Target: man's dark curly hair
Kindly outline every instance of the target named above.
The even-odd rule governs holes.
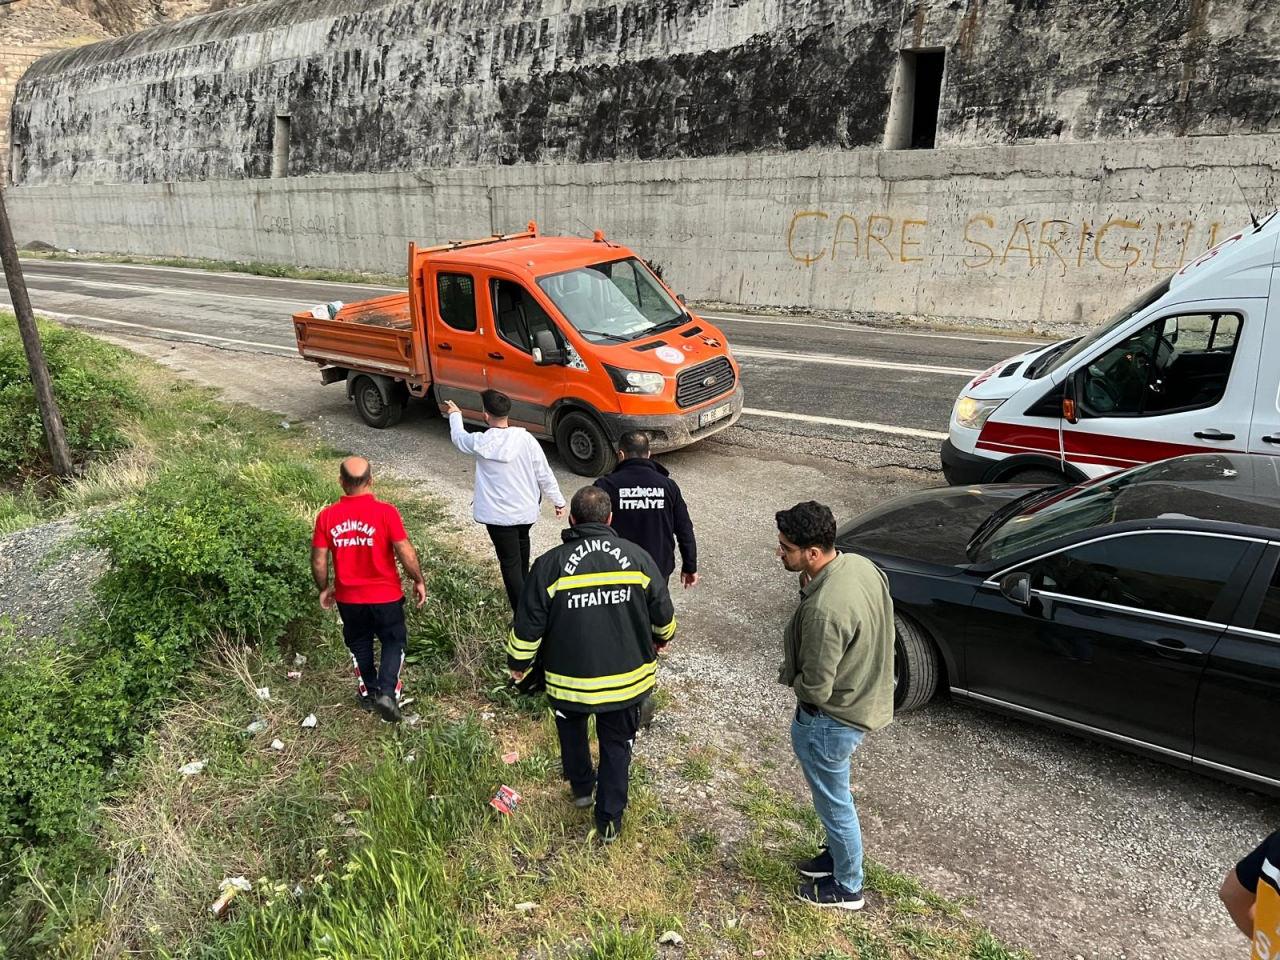
[[[832,511],[825,505],[812,501],[797,503],[791,509],[776,512],[776,521],[778,529],[787,540],[801,548],[816,547],[828,552],[835,547],[836,524]]]

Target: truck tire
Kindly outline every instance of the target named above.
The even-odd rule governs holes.
[[[378,429],[388,428],[395,425],[401,420],[404,410],[404,400],[394,385],[389,391],[389,397],[385,399],[379,386],[372,377],[361,375],[352,385],[352,395],[358,412],[365,424]]]
[[[1005,483],[1032,484],[1045,484],[1064,485],[1070,482],[1063,474],[1050,469],[1038,468],[1030,468],[1014,471],[1010,475],[1001,478],[1000,482]]]
[[[606,433],[595,418],[584,412],[575,410],[567,413],[560,419],[555,428],[555,441],[561,457],[570,470],[579,475],[591,477],[599,477],[611,471],[616,464],[616,453]]]
[[[899,614],[895,614],[894,671],[894,712],[903,712],[918,708],[928,702],[937,692],[940,676],[939,652],[933,642],[918,624]]]

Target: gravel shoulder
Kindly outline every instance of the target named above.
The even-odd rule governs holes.
[[[1225,869],[1280,823],[1280,803],[1246,790],[1016,720],[1006,719],[943,700],[904,717],[867,740],[855,759],[854,777],[868,853],[893,869],[916,876],[945,896],[972,901],[971,914],[1007,942],[1046,958],[1235,960],[1248,950],[1216,902],[1215,890]],[[795,582],[774,559],[774,510],[803,499],[822,499],[843,519],[887,497],[939,482],[936,475],[913,469],[919,456],[781,433],[759,438],[737,427],[716,440],[663,457],[692,505],[705,584],[675,597],[681,630],[663,673],[674,702],[641,750],[652,767],[663,768],[666,735],[754,759],[760,773],[780,788],[805,795],[786,740],[792,698],[775,682],[779,634],[795,602]],[[305,422],[336,449],[357,452],[415,482],[448,505],[461,541],[483,558],[492,550],[482,530],[470,523],[471,462],[452,450],[444,421],[419,407],[394,431],[372,431],[355,418],[340,387],[321,387],[313,367],[303,361],[180,343],[119,337],[118,341],[199,382],[219,387],[225,397]],[[547,514],[533,530],[535,552],[558,543],[559,525]],[[705,801],[731,837],[738,813],[712,791]],[[557,468],[566,496],[584,482]]]

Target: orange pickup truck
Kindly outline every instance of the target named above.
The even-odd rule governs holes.
[[[433,396],[434,402],[455,401],[468,421],[482,424],[480,393],[492,387],[512,398],[511,421],[556,444],[565,463],[576,473],[594,477],[613,469],[617,439],[628,430],[646,430],[655,451],[676,449],[727,428],[739,419],[743,405],[740,370],[721,331],[692,314],[639,257],[596,232],[593,239],[539,236],[532,221],[525,232],[423,248],[409,246],[409,292],[345,305],[331,318],[303,310],[293,316],[299,354],[320,365],[322,383],[344,382],[364,422],[379,429],[399,422],[408,399]]]

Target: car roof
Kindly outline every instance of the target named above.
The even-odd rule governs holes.
[[[1113,501],[1113,523],[1140,521],[1171,521],[1174,526],[1197,520],[1197,525],[1249,527],[1280,533],[1280,458],[1259,454],[1215,453],[1182,457],[1149,465],[1135,482],[1121,488]]]
[[[1239,452],[1190,455],[1140,466],[1130,473],[1103,477],[1034,504],[1026,513],[1032,514],[1095,487],[1108,487],[1114,492],[1108,503],[1110,515],[1105,521],[1065,532],[1059,537],[1023,546],[1002,560],[1053,550],[1102,536],[1148,529],[1181,530],[1280,539],[1280,457]]]
[[[597,263],[635,256],[630,250],[614,243],[574,237],[552,236],[516,238],[436,253],[431,256],[440,264],[463,265],[478,267],[498,267],[517,274],[536,278]]]

